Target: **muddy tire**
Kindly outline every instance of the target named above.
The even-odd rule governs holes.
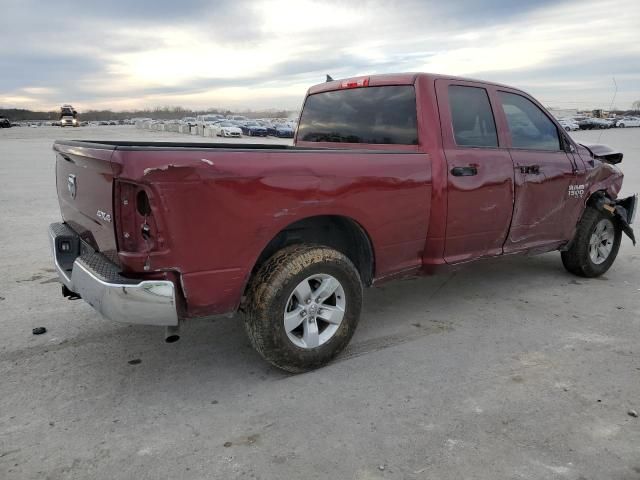
[[[622,231],[612,215],[606,212],[602,212],[592,207],[587,207],[583,216],[577,228],[575,237],[570,248],[566,251],[561,252],[561,256],[564,267],[573,274],[584,277],[596,277],[605,273],[612,265],[619,250]]]
[[[362,300],[362,284],[359,273],[351,261],[341,253],[325,246],[299,245],[282,249],[264,263],[251,282],[243,308],[245,329],[254,348],[271,364],[289,372],[298,373],[308,371],[325,365],[346,347],[356,328],[360,315]]]

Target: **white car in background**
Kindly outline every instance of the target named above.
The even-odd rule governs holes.
[[[238,137],[236,138],[242,137],[242,132],[241,128],[229,122],[220,122],[213,125],[212,127],[214,131],[217,136],[228,137]]]
[[[630,127],[640,127],[640,118],[634,117],[624,117],[617,122],[617,127],[621,128]]]
[[[579,130],[580,128],[578,124],[578,123],[571,119],[560,119],[558,120],[561,126],[567,131],[572,131]]]
[[[204,115],[198,115],[196,119],[196,125],[203,127],[213,127],[215,123],[219,122],[223,119],[222,115],[214,114],[206,114]]]

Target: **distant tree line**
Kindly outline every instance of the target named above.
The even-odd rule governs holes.
[[[178,119],[189,116],[195,116],[206,113],[211,113],[227,115],[243,115],[249,118],[286,118],[293,112],[285,110],[277,110],[273,109],[258,111],[249,110],[235,111],[219,108],[212,108],[201,110],[193,110],[180,107],[167,107],[149,109],[125,111],[97,110],[90,110],[78,113],[78,118],[83,121],[121,120],[139,117],[145,117],[162,120]],[[0,117],[5,117],[12,121],[59,120],[59,110],[49,111],[36,111],[24,109],[6,109],[0,108]]]
[[[219,108],[210,108],[202,110],[194,110],[181,107],[172,107],[167,106],[150,109],[125,111],[97,110],[89,110],[85,112],[79,112],[78,117],[81,121],[121,120],[139,117],[144,117],[162,120],[178,119],[208,113],[228,115],[241,115],[251,118],[286,118],[295,112],[291,111],[271,109],[255,111],[251,110],[235,111]],[[59,120],[59,110],[49,111],[36,111],[24,109],[14,109],[0,108],[0,117],[4,117],[12,121]],[[632,103],[631,110],[615,110],[610,112],[619,115],[640,115],[640,99]]]

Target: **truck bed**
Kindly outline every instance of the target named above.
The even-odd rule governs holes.
[[[227,312],[236,309],[245,285],[257,260],[282,231],[305,227],[307,219],[338,219],[366,232],[375,255],[375,276],[380,278],[420,268],[429,224],[431,197],[431,162],[428,155],[411,146],[366,145],[360,148],[334,146],[322,147],[225,143],[95,141],[56,141],[58,194],[63,221],[94,249],[116,263],[125,275],[179,274],[182,289],[189,299],[187,317]],[[145,192],[150,206],[148,215],[137,209],[138,192]],[[148,224],[151,240],[149,244],[141,235],[142,225]],[[324,227],[322,235],[332,238],[336,233]]]

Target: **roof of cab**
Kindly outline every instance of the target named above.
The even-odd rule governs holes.
[[[397,73],[374,75],[366,75],[335,80],[314,85],[309,88],[308,95],[327,91],[338,90],[342,88],[342,82],[349,80],[355,80],[369,78],[368,86],[403,85],[413,85],[418,77],[425,77],[433,80],[442,79],[473,82],[509,88],[514,88],[509,86],[493,82],[475,79],[439,74],[415,72],[410,72],[406,73]]]

